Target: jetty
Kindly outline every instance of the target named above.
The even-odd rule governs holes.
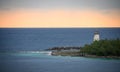
[[[55,47],[47,49],[48,50],[50,50],[52,52],[51,55],[56,56],[80,56],[80,51],[81,47]]]

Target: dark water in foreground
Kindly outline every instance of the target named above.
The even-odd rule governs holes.
[[[93,58],[76,57],[70,57],[54,56],[50,56],[45,54],[37,53],[0,53],[0,72],[120,72],[120,60],[109,59]]]

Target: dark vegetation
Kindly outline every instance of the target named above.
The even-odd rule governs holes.
[[[52,47],[54,48],[45,49],[48,50],[67,50],[74,49],[78,49],[78,50],[82,48],[80,47]]]
[[[84,54],[85,55],[90,55],[103,56],[120,56],[120,39],[110,40],[106,40],[108,39],[105,40],[95,41],[89,45],[86,44],[82,49],[81,47],[80,53]]]

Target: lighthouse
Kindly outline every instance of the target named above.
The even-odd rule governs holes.
[[[100,39],[100,35],[98,31],[97,30],[94,34],[93,42],[94,41],[99,41]]]

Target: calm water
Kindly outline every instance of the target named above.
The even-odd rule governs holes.
[[[57,46],[83,46],[86,44],[91,43],[93,39],[93,35],[96,30],[97,30],[101,33],[100,34],[101,39],[113,39],[120,38],[120,28],[97,28],[99,29],[93,28],[56,28],[52,29],[48,28],[24,29],[9,29],[1,28],[0,31],[0,72],[120,72],[120,60],[106,59],[96,58],[92,58],[74,57],[68,57],[54,56],[50,56],[45,54],[37,53],[11,53],[9,52],[16,51],[21,51],[27,50],[25,51],[36,50],[41,50]],[[2,51],[7,51],[7,53],[2,53]]]
[[[84,46],[84,45],[92,42],[93,40],[93,35],[96,30],[100,32],[100,35],[101,39],[113,39],[120,38],[120,28],[96,28],[98,29],[94,28],[52,28],[54,29],[46,28],[39,28],[33,29],[35,28],[25,29],[27,28],[21,29],[17,29],[18,28],[14,29],[0,29],[0,51],[5,50],[11,51],[12,50],[41,50],[53,47],[60,46]]]
[[[0,72],[120,72],[120,60],[104,59],[87,58],[79,57],[69,57],[55,56],[51,56],[43,54],[35,53],[8,53],[4,54],[2,52],[0,55]]]

